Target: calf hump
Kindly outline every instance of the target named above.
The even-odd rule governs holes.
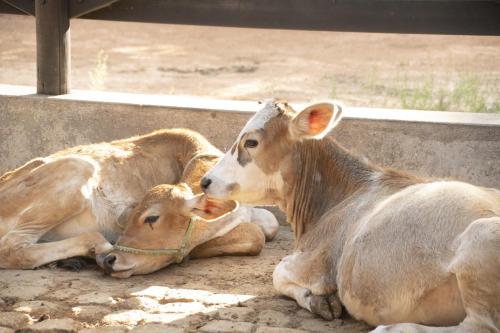
[[[188,184],[193,192],[194,193],[201,193],[200,181],[203,176],[215,165],[220,158],[220,156],[216,155],[211,155],[207,154],[193,160],[188,164],[184,170],[180,181]]]
[[[31,171],[40,166],[46,164],[45,160],[41,158],[37,158],[30,161],[18,168],[7,172],[0,177],[0,191],[4,190],[10,185],[16,182],[21,180],[31,172]]]

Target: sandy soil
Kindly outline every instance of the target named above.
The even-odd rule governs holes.
[[[460,84],[462,78],[470,75],[488,105],[495,105],[500,84],[500,37],[426,36],[290,31],[280,31],[105,22],[74,20],[72,24],[72,86],[76,89],[100,89],[129,92],[194,95],[236,99],[261,99],[277,96],[300,102],[334,97],[356,106],[402,107],[403,85],[410,84],[418,90],[421,83],[432,82],[432,93],[436,87],[452,88]],[[261,255],[256,257],[231,257],[194,260],[182,266],[171,267],[150,275],[118,280],[105,276],[95,265],[77,273],[49,267],[31,271],[0,270],[0,332],[8,332],[25,327],[21,332],[56,330],[96,332],[190,332],[194,331],[217,332],[368,332],[368,327],[351,319],[326,322],[299,308],[295,302],[277,295],[272,286],[272,270],[281,258],[292,251],[292,241],[289,229],[282,226],[277,240],[267,244]],[[36,85],[34,19],[29,17],[0,15],[0,83],[27,85]]]
[[[190,261],[179,266],[172,266],[147,276],[135,276],[125,280],[118,280],[105,275],[94,265],[79,272],[72,272],[49,267],[31,271],[0,270],[0,332],[4,332],[1,327],[24,328],[23,332],[40,332],[52,327],[64,331],[79,330],[83,332],[173,332],[328,332],[359,333],[368,331],[368,326],[348,318],[327,322],[298,307],[295,302],[278,295],[272,287],[272,271],[281,258],[291,251],[292,239],[288,227],[281,227],[277,239],[267,244],[260,256],[252,257],[222,257]]]
[[[263,99],[276,96],[302,102],[327,98],[337,98],[352,106],[391,107],[448,108],[458,111],[500,111],[500,37],[412,35],[317,32],[204,27],[75,20],[71,23],[72,45],[72,87],[78,89],[103,89],[113,91],[206,96],[235,99]],[[36,85],[35,21],[29,17],[0,15],[0,83]]]

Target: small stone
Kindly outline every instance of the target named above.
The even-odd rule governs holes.
[[[179,321],[179,320],[184,318],[187,315],[180,313],[150,313],[140,310],[121,310],[109,314],[103,317],[102,322],[108,325],[122,325],[133,326],[139,323],[157,323],[168,324]]]
[[[166,333],[164,332],[173,333],[184,333],[185,330],[182,328],[172,326],[163,324],[159,324],[153,323],[155,324],[147,324],[142,326],[138,326],[133,329],[131,333]]]
[[[136,297],[131,297],[125,300],[124,302],[126,307],[134,309],[141,309],[145,310],[158,307],[159,305],[158,301],[157,300],[150,297],[143,296],[140,296]]]
[[[309,331],[300,330],[296,329],[285,328],[277,327],[261,326],[259,327],[258,327],[255,333],[308,333]]]
[[[49,291],[48,287],[44,286],[22,285],[22,286],[10,284],[8,288],[2,290],[2,292],[12,298],[22,300],[33,300],[46,293]]]
[[[290,321],[290,318],[286,315],[284,313],[272,310],[265,310],[260,313],[259,312],[258,321],[259,323],[264,324],[270,326],[279,326],[283,327],[288,325]]]
[[[119,324],[131,326],[135,325],[139,322],[144,320],[149,314],[141,310],[122,310],[124,311],[119,311],[111,313],[105,316],[102,321],[106,324],[111,325],[121,325]]]
[[[304,319],[300,321],[300,328],[308,331],[312,331],[322,333],[333,332],[341,326],[343,326],[343,321],[338,319],[331,321],[327,321],[318,317],[315,319]]]
[[[213,333],[217,332],[222,333],[249,333],[253,331],[255,325],[245,322],[236,322],[221,320],[212,321],[200,328],[201,332]]]
[[[65,289],[60,289],[53,292],[48,295],[48,299],[49,298],[57,300],[66,300],[70,298],[74,297],[80,294],[80,290],[72,288],[63,288]]]
[[[250,321],[253,316],[255,315],[255,311],[253,308],[247,307],[231,307],[229,308],[225,308],[220,310],[218,314],[218,318],[223,320],[238,321]]]
[[[0,315],[0,326],[8,327],[13,328],[19,328],[24,326],[28,324],[31,320],[31,318],[27,315],[22,313],[14,312],[1,312]]]
[[[32,317],[39,317],[45,315],[50,315],[48,316],[54,315],[61,312],[61,306],[57,304],[47,301],[23,301],[17,303],[13,305],[13,311],[20,312],[28,314]]]
[[[240,302],[244,302],[254,297],[246,295],[224,294],[212,294],[202,300],[203,302],[211,304],[228,304],[226,305],[236,304]]]
[[[108,305],[115,304],[118,302],[116,302],[111,295],[103,293],[97,292],[93,292],[87,294],[81,295],[76,297],[76,302],[80,304],[95,304]]]
[[[79,306],[72,307],[72,312],[75,317],[80,321],[89,322],[99,321],[105,316],[107,315],[112,311],[108,308],[103,306],[93,305],[83,305]]]
[[[4,327],[0,327],[0,333],[14,333],[15,331],[15,330],[10,328]]]
[[[64,318],[62,319],[51,319],[39,322],[34,324],[30,326],[25,327],[22,329],[15,332],[19,333],[33,333],[37,332],[50,333],[62,333],[77,332],[80,326],[80,323],[70,318]]]
[[[149,310],[153,310],[162,313],[178,313],[191,314],[201,312],[207,309],[202,303],[198,302],[173,302],[175,303],[170,303],[158,305],[157,307]]]
[[[78,333],[124,333],[129,331],[128,327],[122,326],[105,326],[103,327],[89,328],[83,329],[78,331]]]

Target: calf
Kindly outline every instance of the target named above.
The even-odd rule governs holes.
[[[176,129],[156,131],[150,134],[112,142],[76,147],[56,153],[45,158],[37,158],[14,170],[3,175],[0,179],[0,267],[29,269],[54,261],[76,256],[93,256],[111,251],[115,242],[123,230],[130,214],[151,188],[160,184],[175,184],[181,180],[197,184],[204,170],[195,167],[201,163],[215,162],[222,154],[201,135],[193,131]],[[239,228],[238,223],[255,219],[263,225],[268,238],[272,238],[277,229],[277,223],[273,216],[266,211],[246,207],[240,212],[233,207],[234,212],[224,218],[235,221],[226,225],[220,224],[233,244],[241,242],[247,244],[249,240],[235,237],[240,234],[236,229],[232,235],[231,228]],[[245,253],[245,249],[254,254],[260,250],[258,241],[261,231],[247,226],[241,226],[253,235],[256,243],[236,252]],[[196,238],[197,245],[217,236],[227,237],[221,232]],[[170,238],[183,238],[184,232],[175,229]],[[202,257],[214,253],[201,248],[195,254]],[[152,243],[165,235],[152,233],[149,236]],[[170,263],[167,255],[163,265],[150,265],[157,269]],[[144,273],[152,270],[142,269],[138,263],[136,273]],[[230,248],[217,254],[232,253]],[[147,237],[142,239],[146,248]],[[219,224],[214,224],[212,229],[216,229]]]
[[[203,179],[201,184],[208,195],[217,198],[229,198],[252,204],[278,204],[286,213],[295,235],[296,247],[294,253],[284,258],[274,271],[273,282],[279,292],[295,299],[299,305],[330,320],[339,313],[338,299],[353,316],[377,327],[374,332],[500,332],[500,192],[494,189],[479,187],[456,181],[419,178],[404,172],[380,167],[349,152],[326,135],[341,119],[342,106],[335,103],[324,103],[312,105],[297,113],[285,102],[271,101],[246,124],[231,149]]]

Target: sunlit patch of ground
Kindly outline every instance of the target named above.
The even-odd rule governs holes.
[[[124,280],[111,278],[103,273],[94,265],[79,272],[72,272],[48,267],[36,270],[0,270],[0,333],[3,326],[12,329],[28,328],[32,330],[80,330],[84,332],[211,332],[267,332],[281,327],[290,332],[336,332],[355,333],[368,332],[368,326],[348,318],[327,322],[298,307],[295,302],[277,294],[272,285],[272,271],[281,258],[292,250],[292,237],[288,227],[281,227],[277,239],[267,244],[261,255],[253,257],[223,257],[189,261],[185,264],[173,266],[152,274],[132,277]]]

